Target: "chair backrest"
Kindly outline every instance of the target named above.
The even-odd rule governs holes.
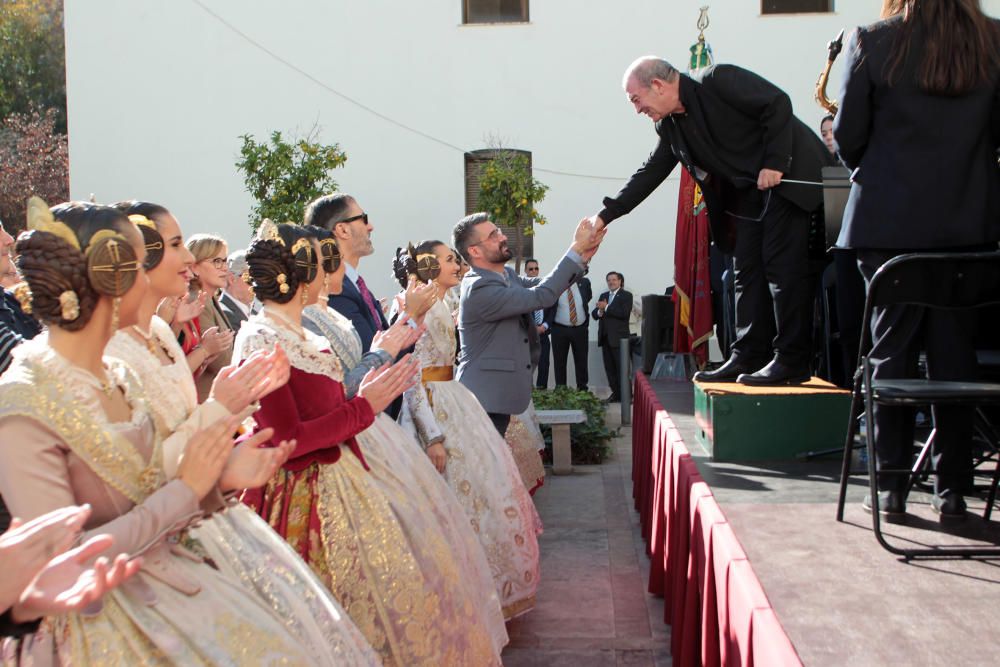
[[[962,309],[973,308],[1000,303],[1000,251],[972,253],[915,253],[902,255],[889,260],[875,273],[869,286],[867,306],[878,307],[894,304],[911,304],[937,308]]]

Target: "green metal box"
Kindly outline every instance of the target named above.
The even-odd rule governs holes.
[[[842,447],[846,436],[851,394],[815,377],[807,383],[801,385],[772,387],[751,387],[733,383],[694,383],[695,420],[698,427],[698,439],[715,461],[765,461],[789,460],[804,452]]]

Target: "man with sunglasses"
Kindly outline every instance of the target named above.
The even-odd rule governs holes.
[[[727,361],[720,368],[695,374],[695,380],[763,385],[805,382],[810,377],[812,294],[808,272],[808,237],[811,213],[822,205],[821,169],[830,157],[821,140],[793,114],[788,94],[751,71],[726,64],[703,69],[697,80],[681,73],[661,58],[646,56],[635,61],[626,71],[622,85],[636,112],[653,119],[659,142],[651,155],[616,196],[603,199],[604,207],[594,219],[599,228],[630,212],[656,189],[679,163],[695,178],[705,197],[715,246],[734,257],[736,289],[736,338]]]
[[[363,278],[358,271],[358,264],[361,258],[372,254],[374,250],[371,235],[374,228],[370,223],[367,215],[352,196],[342,193],[334,193],[316,199],[307,206],[303,224],[325,228],[333,233],[345,267],[345,276],[341,295],[329,295],[329,306],[351,320],[361,339],[364,353],[370,350],[375,333],[388,329],[388,324],[378,300],[369,290]]]

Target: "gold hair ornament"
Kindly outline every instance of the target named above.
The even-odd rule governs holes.
[[[261,240],[266,240],[273,241],[283,246],[287,245],[281,237],[276,224],[270,218],[265,218],[260,224],[257,231],[257,238]]]
[[[133,214],[128,216],[129,220],[134,224],[138,226],[145,227],[154,231],[161,240],[150,243],[146,243],[145,247],[147,251],[158,250],[164,249],[164,244],[162,238],[159,234],[154,222],[145,216],[138,214]]]
[[[19,303],[23,312],[30,315],[32,312],[32,293],[27,282],[20,282],[13,286],[12,290],[11,290],[14,296]]]
[[[417,254],[411,242],[407,248],[407,252],[414,261],[415,265],[415,274],[420,281],[424,283],[429,283],[438,277],[440,273],[440,263],[434,253],[425,253]]]
[[[75,233],[65,224],[56,220],[47,204],[39,196],[32,196],[27,202],[27,228],[52,234],[62,239],[77,249],[81,250],[80,242]]]
[[[329,238],[320,241],[320,245],[324,271],[327,273],[333,273],[337,271],[341,265],[342,257],[335,239]]]
[[[76,320],[80,314],[80,308],[79,299],[75,291],[71,290],[64,290],[58,297],[61,309],[61,316],[64,321],[71,322]]]
[[[279,285],[279,292],[282,294],[286,294],[290,291],[290,287],[287,282],[287,277],[285,273],[280,273],[276,276],[276,280]]]

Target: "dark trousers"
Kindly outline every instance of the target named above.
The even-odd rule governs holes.
[[[917,377],[920,349],[926,350],[927,370],[929,380],[968,381],[977,379],[978,367],[973,341],[976,330],[975,313],[922,308],[908,305],[893,305],[874,309],[871,325],[873,345],[871,353],[874,379],[896,379]],[[936,433],[931,454],[936,473],[935,493],[953,492],[968,493],[972,483],[971,447],[974,411],[971,407],[935,407],[932,411]],[[874,432],[879,468],[910,468],[914,438],[914,409],[880,406],[874,407]],[[895,252],[858,249],[858,264],[867,284],[881,264],[902,252]],[[900,476],[880,475],[879,486],[881,490],[901,490],[907,478]]]
[[[611,346],[608,341],[601,341],[601,346],[604,366],[611,392],[611,396],[616,399],[620,398],[620,367],[619,360],[620,348]]]
[[[554,324],[550,333],[556,386],[565,386],[567,381],[567,365],[569,351],[572,347],[577,389],[588,390],[588,323],[576,326],[565,326],[558,324]]]
[[[494,426],[502,437],[505,436],[512,415],[507,414],[493,413],[487,413]]]
[[[846,388],[851,388],[856,367],[865,301],[865,282],[858,266],[856,251],[849,249],[835,249],[832,251],[835,276],[835,309],[841,356],[842,372],[835,375],[836,384]],[[834,360],[829,360],[830,366],[834,367]]]
[[[539,335],[540,351],[540,355],[537,369],[536,386],[543,389],[547,388],[548,384],[550,359],[550,337],[548,333]]]
[[[777,194],[771,194],[762,221],[739,220],[734,254],[736,339],[733,345],[733,355],[748,362],[765,362],[773,356],[783,363],[797,368],[808,367],[811,349],[812,295],[808,273],[808,239],[810,219],[809,214]]]

